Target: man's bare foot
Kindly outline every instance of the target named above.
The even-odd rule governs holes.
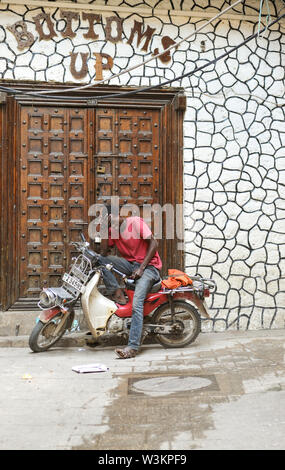
[[[122,289],[117,289],[114,294],[113,296],[113,300],[117,303],[122,304],[120,305],[124,305],[128,302],[127,301],[125,297],[124,292],[123,293]]]

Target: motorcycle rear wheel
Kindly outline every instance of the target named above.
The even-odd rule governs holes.
[[[67,328],[66,322],[62,329],[59,332],[57,336],[52,336],[53,331],[55,330],[58,325],[59,321],[61,321],[63,314],[59,314],[46,323],[39,320],[36,324],[30,335],[29,340],[29,346],[33,352],[43,352],[47,350],[52,346],[62,337],[65,332]]]
[[[173,301],[174,313],[174,324],[176,325],[177,331],[170,334],[155,334],[156,340],[162,345],[167,348],[175,348],[184,347],[195,341],[201,330],[201,318],[196,308],[187,302],[181,301]],[[153,323],[163,325],[172,325],[170,304],[166,304],[157,309],[152,320]]]

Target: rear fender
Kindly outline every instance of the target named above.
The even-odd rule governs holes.
[[[201,315],[209,319],[210,319],[210,316],[208,312],[207,305],[205,300],[201,300],[199,297],[195,296],[195,300],[194,298],[193,301],[196,305]]]
[[[41,311],[41,312],[38,318],[41,322],[46,323],[49,321],[59,313],[61,312],[61,309],[58,305],[57,307],[53,307],[53,308]]]
[[[174,298],[175,299],[179,298],[188,300],[195,304],[200,314],[201,315],[209,319],[210,317],[209,312],[208,314],[207,306],[205,300],[200,299],[195,293],[191,292],[184,291],[183,293],[175,293]]]

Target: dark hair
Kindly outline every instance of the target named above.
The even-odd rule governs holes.
[[[105,207],[107,210],[108,215],[119,215],[119,208],[117,206],[113,206],[110,204],[105,204]]]
[[[111,205],[109,204],[105,204],[105,207],[107,210],[109,216],[111,213]]]

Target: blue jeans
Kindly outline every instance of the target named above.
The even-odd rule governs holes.
[[[140,345],[142,332],[144,303],[146,297],[153,284],[160,280],[160,271],[156,268],[154,266],[148,265],[145,269],[142,276],[135,282],[135,290],[133,300],[131,325],[128,344],[130,348],[138,350]],[[122,258],[115,256],[108,256],[106,257],[102,257],[102,260],[107,263],[112,263],[113,267],[121,272],[129,276],[141,265],[136,262],[130,262]],[[112,273],[106,269],[102,269],[104,283],[109,290],[113,292],[120,287],[116,278]]]

